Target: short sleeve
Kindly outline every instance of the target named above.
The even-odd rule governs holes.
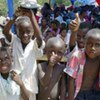
[[[35,56],[38,60],[38,58],[43,56],[43,50],[45,46],[45,43],[42,39],[42,44],[40,48],[38,48],[38,45],[35,37],[34,42],[34,48]]]
[[[8,41],[6,37],[5,40],[5,42],[9,45],[13,44],[13,40],[14,41],[16,37],[17,36],[12,33],[11,36],[11,42]]]

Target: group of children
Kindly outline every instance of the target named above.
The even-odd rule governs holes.
[[[10,46],[12,50],[11,50],[7,47],[2,46],[0,49],[0,100],[68,100],[100,100],[100,80],[99,76],[100,68],[100,29],[98,28],[91,29],[91,25],[90,24],[85,22],[81,23],[80,24],[79,17],[76,13],[76,19],[71,21],[68,27],[70,27],[69,28],[71,32],[70,40],[68,48],[68,52],[66,56],[65,54],[66,50],[66,46],[64,40],[61,38],[54,36],[50,37],[45,43],[42,37],[42,34],[35,18],[34,14],[31,10],[27,9],[20,8],[20,17],[18,13],[18,10],[15,14],[14,18],[9,21],[6,25],[3,30],[3,34],[4,34],[7,40],[6,41]],[[47,56],[47,61],[39,62],[38,64],[37,59],[41,57],[42,57],[44,47],[45,49],[45,53]],[[68,58],[66,62],[67,64],[61,62],[61,60],[64,55]],[[11,28],[13,24],[15,25],[15,29],[16,35],[11,32]]]

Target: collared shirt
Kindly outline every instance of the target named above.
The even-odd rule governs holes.
[[[78,50],[74,52],[73,53],[68,61],[66,68],[64,70],[65,74],[66,72],[67,74],[75,79],[75,85],[76,89],[75,87],[75,93],[74,97],[76,97],[76,96],[79,91],[81,87],[83,74],[83,70],[85,62],[85,55],[83,51],[79,50]]]
[[[3,79],[3,78],[0,73],[0,100],[21,100],[20,89],[20,88],[10,77],[10,76],[6,79],[8,80]]]
[[[39,49],[36,41],[36,39],[32,40],[31,39],[29,43],[26,47],[24,51],[22,47],[21,41],[16,35],[12,35],[12,42],[11,42],[13,53],[12,52],[13,60],[13,68],[11,69],[15,70],[18,74],[20,74],[24,84],[27,89],[28,90],[33,93],[38,93],[38,89],[37,76],[37,65],[36,60],[37,58],[42,56],[43,52],[44,44],[44,42],[43,42],[41,47]]]

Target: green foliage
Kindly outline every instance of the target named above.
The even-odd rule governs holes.
[[[50,0],[37,0],[40,5],[43,5],[45,3],[43,2],[48,2]]]
[[[0,13],[3,15],[7,14],[7,4],[6,0],[0,0]]]
[[[61,4],[61,3],[66,5],[67,6],[71,5],[70,4],[70,0],[56,0],[56,1],[58,5]]]
[[[8,11],[7,6],[7,0],[0,0],[0,11],[2,14],[2,15],[6,16]],[[67,6],[71,5],[70,4],[70,0],[56,0],[56,1],[58,5],[62,3],[63,3]],[[13,0],[14,5],[14,9],[16,9],[19,5],[19,4],[18,0]],[[37,0],[40,5],[43,5],[45,3],[43,2],[48,2],[50,0]]]

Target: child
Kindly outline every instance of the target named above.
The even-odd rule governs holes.
[[[65,43],[66,48],[68,44],[66,43],[68,43],[67,36],[67,29],[65,28],[61,28],[60,30],[60,34],[57,35],[57,37],[61,38]]]
[[[64,42],[61,38],[54,37],[50,38],[47,42],[46,47],[47,60],[48,59],[46,62],[40,63],[38,64],[39,80],[39,84],[40,92],[39,90],[38,100],[65,100],[66,98],[66,91],[65,76],[63,72],[63,70],[65,67],[65,65],[60,63],[61,60],[64,54],[65,50],[65,46]]]
[[[95,83],[98,77],[97,76],[99,75],[100,69],[100,30],[98,29],[91,29],[86,35],[85,45],[85,49],[83,50],[77,50],[74,52],[73,53],[68,61],[66,68],[64,71],[69,75],[68,92],[68,100],[75,100],[73,99],[78,100],[100,100],[100,84],[100,82],[98,87],[99,89],[98,91],[97,91],[94,86],[95,86]],[[96,97],[95,95],[96,93]]]
[[[24,100],[29,100],[28,93],[23,83],[18,74],[14,72],[15,71],[10,72],[12,65],[12,63],[10,51],[7,47],[0,47],[0,100],[21,100],[21,91],[24,95],[24,99],[23,97]]]
[[[46,34],[49,29],[48,22],[47,24],[47,19],[43,17],[41,21],[41,25],[40,28],[42,32],[43,37],[45,37]]]
[[[48,39],[52,37],[56,37],[60,32],[60,25],[59,21],[55,20],[51,21],[50,25],[51,27],[46,34],[44,38],[45,40],[46,43]]]
[[[70,52],[76,49],[80,49],[84,48],[84,41],[85,39],[84,38],[86,34],[91,28],[91,24],[86,22],[79,23],[79,18],[77,14],[76,15],[76,22],[75,20],[71,21],[70,25],[69,23],[69,28],[71,31],[70,41],[69,46]]]
[[[35,94],[38,93],[37,78],[37,68],[36,59],[41,56],[42,56],[42,49],[44,48],[44,44],[42,40],[41,34],[41,30],[40,32],[39,27],[36,20],[34,15],[32,11],[24,9],[22,10],[23,12],[22,16],[20,16],[16,19],[10,20],[6,26],[5,25],[4,30],[3,32],[8,40],[10,42],[11,42],[13,52],[12,57],[13,55],[13,69],[19,74],[20,74],[24,83],[24,84],[28,91],[30,91],[30,99],[28,100],[35,100]],[[10,30],[11,27],[14,22],[16,23],[15,26],[17,35],[12,34]],[[32,36],[34,35],[34,40],[32,40]],[[23,14],[26,15],[28,16],[23,16]]]

